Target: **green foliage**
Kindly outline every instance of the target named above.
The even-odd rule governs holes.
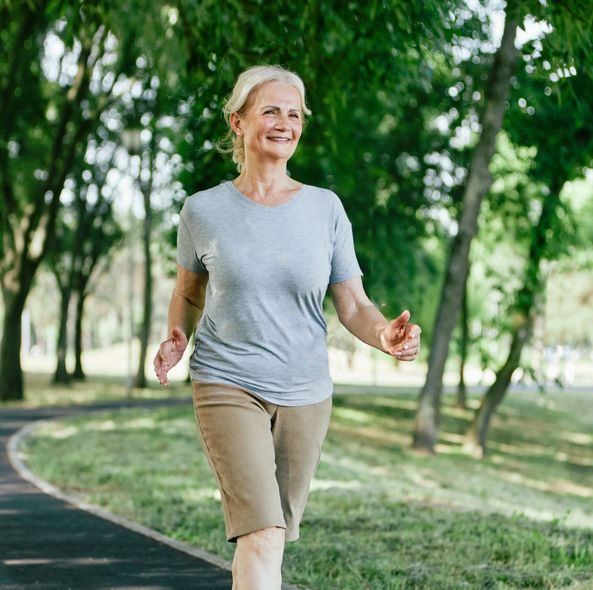
[[[437,200],[450,189],[425,191],[424,175],[438,166],[424,162],[426,152],[445,149],[447,139],[431,125],[434,118],[451,99],[444,91],[451,83],[451,54],[444,60],[438,51],[450,41],[448,10],[456,8],[456,3],[426,3],[421,7],[397,2],[362,4],[332,2],[307,2],[304,6],[281,2],[276,5],[277,18],[269,20],[268,7],[255,3],[235,3],[230,7],[217,5],[215,17],[208,2],[199,8],[179,1],[180,22],[188,42],[188,92],[191,109],[185,123],[187,133],[177,149],[188,166],[180,178],[189,194],[233,176],[232,165],[223,162],[212,146],[225,130],[219,110],[241,68],[258,63],[279,63],[297,71],[305,79],[312,115],[290,168],[292,175],[307,183],[330,187],[342,197],[354,226],[357,249],[370,295],[391,316],[407,306],[430,323],[436,293],[425,288],[438,282],[438,263],[422,242],[441,230],[431,215]],[[466,18],[462,26],[475,34],[480,28],[479,23]],[[206,48],[199,41],[207,36],[210,41]]]
[[[106,179],[113,163],[112,159],[104,162],[95,161],[93,165],[87,168],[82,161],[78,163],[75,177],[70,185],[70,200],[60,209],[56,230],[47,261],[61,287],[76,290],[81,296],[86,296],[90,279],[99,262],[103,262],[124,237],[122,229],[114,217],[113,209],[114,191],[106,185]]]
[[[487,305],[473,305],[473,316],[479,319],[481,329],[477,336],[489,335],[491,344],[498,334],[512,329],[515,321],[512,311],[535,312],[545,285],[545,264],[574,254],[581,240],[583,219],[576,215],[570,199],[560,193],[565,183],[582,175],[584,168],[593,163],[593,133],[590,126],[593,83],[585,64],[575,62],[576,54],[567,57],[566,48],[559,53],[558,37],[565,38],[568,32],[560,27],[544,37],[543,41],[535,40],[524,45],[522,62],[514,82],[505,124],[506,132],[499,137],[496,154],[490,168],[494,181],[481,215],[481,229],[472,253],[473,265],[470,293]],[[486,345],[493,359],[502,360],[496,346]],[[484,353],[484,343],[480,340],[480,346]]]
[[[416,3],[374,0],[366,4],[333,0],[307,0],[303,3],[247,1],[228,2],[177,0],[171,2],[54,0],[44,3],[32,0],[1,3],[0,58],[0,221],[2,272],[14,267],[15,240],[12,231],[34,204],[43,212],[45,199],[59,195],[61,174],[72,174],[67,151],[74,147],[74,160],[84,161],[88,133],[97,128],[97,146],[113,146],[124,127],[139,126],[159,136],[159,150],[174,162],[176,180],[169,192],[176,203],[156,214],[168,242],[154,245],[164,265],[174,271],[175,216],[183,196],[235,176],[235,170],[212,147],[226,129],[220,110],[239,71],[256,63],[279,63],[300,73],[306,84],[313,113],[289,170],[303,182],[329,187],[339,193],[353,222],[358,256],[364,271],[366,290],[387,316],[410,308],[428,343],[440,291],[439,287],[477,133],[486,77],[493,51],[490,12],[503,8],[501,3],[468,4],[455,0]],[[481,323],[484,346],[494,356],[525,267],[531,233],[546,194],[559,193],[565,181],[579,177],[591,161],[592,62],[590,2],[520,2],[521,11],[551,23],[553,32],[524,46],[521,66],[515,74],[506,123],[491,170],[495,180],[481,219],[481,235],[474,249],[470,296],[471,316]],[[583,216],[573,214],[570,201],[561,197],[540,253],[545,262],[580,255],[591,241]],[[93,80],[79,101],[73,101],[76,58],[92,46]],[[48,46],[56,56],[52,67]]]

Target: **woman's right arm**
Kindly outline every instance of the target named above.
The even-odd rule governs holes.
[[[195,328],[200,318],[204,308],[206,288],[208,281],[209,273],[195,272],[189,271],[180,265],[177,265],[177,281],[171,297],[168,313],[168,339],[161,343],[153,363],[158,382],[164,385],[168,383],[167,372],[180,361],[187,346],[189,339]]]

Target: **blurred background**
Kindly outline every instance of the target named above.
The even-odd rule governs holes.
[[[592,344],[593,300],[593,156],[591,3],[456,1],[346,3],[317,1],[298,3],[154,1],[89,2],[28,0],[2,3],[0,11],[0,169],[1,301],[0,400],[27,400],[27,375],[48,375],[54,383],[69,384],[98,375],[119,377],[129,392],[155,386],[151,363],[159,342],[166,337],[167,307],[174,281],[176,224],[184,197],[236,176],[234,168],[214,148],[226,129],[220,109],[242,68],[273,62],[297,71],[305,81],[312,113],[289,170],[300,181],[330,188],[342,198],[352,223],[367,292],[388,318],[408,308],[423,331],[422,359],[405,366],[359,343],[341,328],[328,301],[327,312],[332,375],[338,383],[414,386],[420,393],[418,414],[431,424],[416,427],[416,445],[432,448],[443,383],[464,408],[467,389],[491,395],[491,408],[498,404],[509,386],[537,389],[590,387],[593,382]],[[186,362],[172,373],[182,383],[187,377]]]

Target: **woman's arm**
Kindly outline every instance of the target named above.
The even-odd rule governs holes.
[[[204,308],[206,289],[209,277],[208,273],[198,273],[190,272],[180,265],[177,265],[177,280],[171,298],[168,311],[168,335],[171,336],[174,328],[179,328],[184,334],[188,341],[200,318]]]
[[[351,279],[330,285],[331,296],[340,321],[352,334],[362,341],[376,348],[401,360],[414,360],[419,352],[421,329],[417,325],[408,323],[410,315],[407,310],[394,320],[388,321],[371,301],[366,294],[360,277]]]
[[[167,372],[177,364],[182,357],[190,338],[200,318],[204,308],[206,288],[209,275],[201,272],[197,273],[191,272],[178,264],[177,269],[177,281],[171,297],[168,312],[168,339],[161,343],[153,363],[155,373],[160,384],[168,384]]]

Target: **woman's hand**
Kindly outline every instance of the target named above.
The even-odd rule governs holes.
[[[415,324],[408,323],[410,316],[410,312],[406,309],[402,314],[388,323],[381,331],[379,335],[384,352],[393,356],[399,360],[410,361],[414,360],[419,353],[420,347],[420,336],[421,330],[419,326]]]
[[[176,365],[182,357],[187,346],[188,340],[184,332],[180,329],[176,327],[172,329],[172,337],[161,343],[154,360],[153,364],[156,376],[161,385],[167,385],[169,382],[167,376],[168,371]]]

